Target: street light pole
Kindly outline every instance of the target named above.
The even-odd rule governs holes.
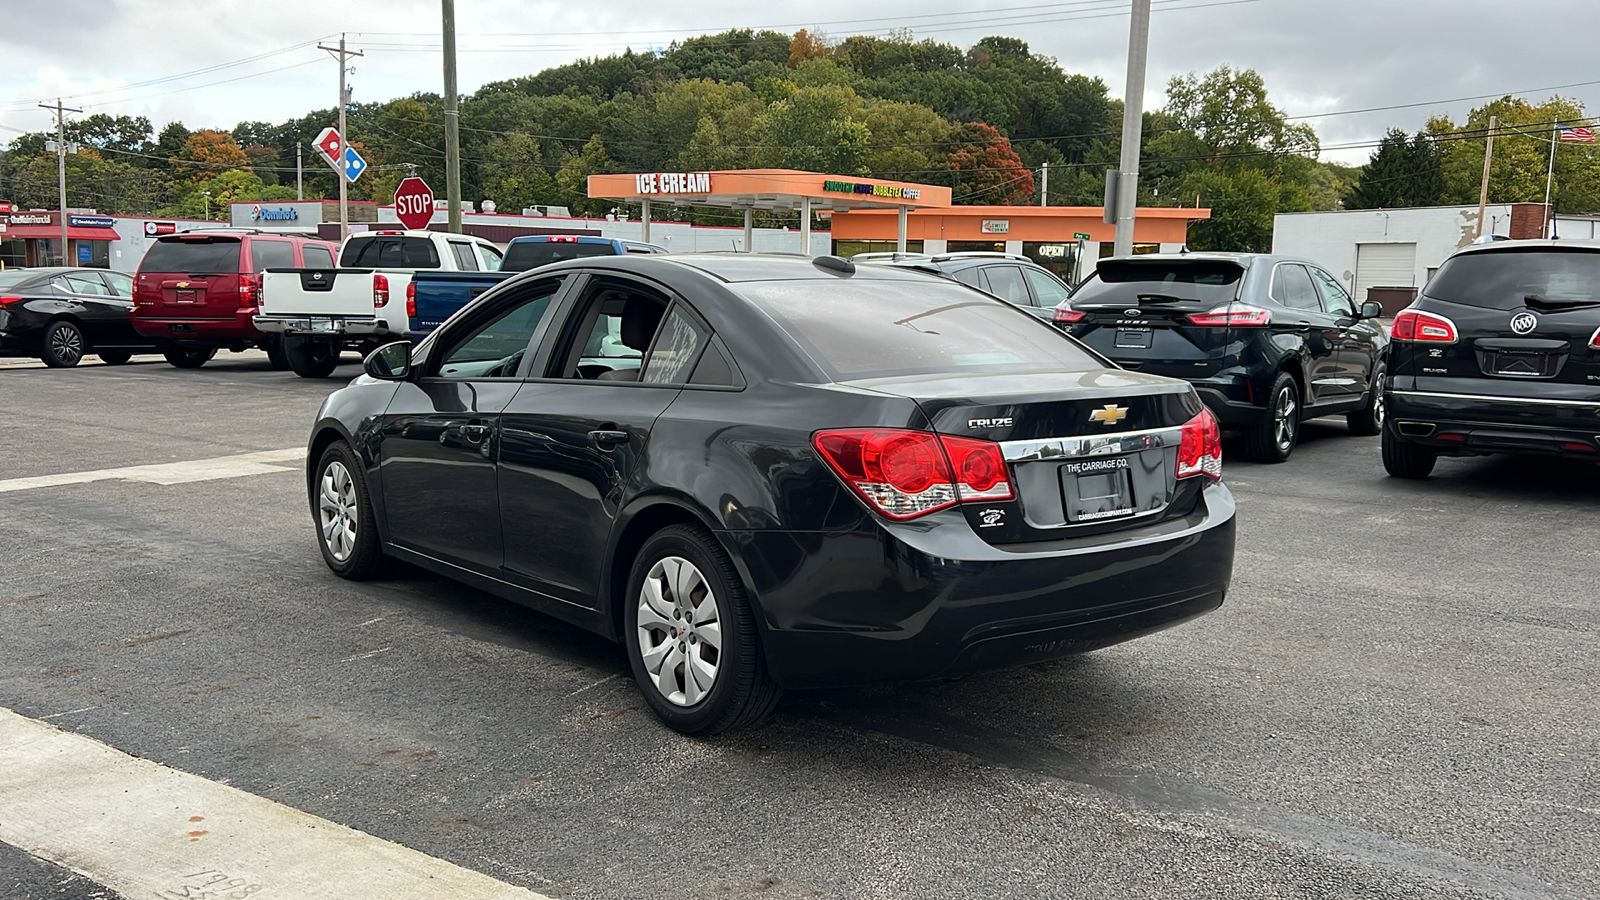
[[[1146,76],[1151,0],[1133,0],[1124,104],[1120,169],[1116,202],[1117,212],[1113,252],[1119,256],[1132,254],[1142,135],[1142,108]]]
[[[202,191],[204,199],[204,217],[206,221],[210,222],[209,213],[209,199],[211,195],[211,191]]]

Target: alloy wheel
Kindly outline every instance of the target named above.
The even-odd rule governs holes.
[[[1379,378],[1375,379],[1373,389],[1376,393],[1373,406],[1373,416],[1375,424],[1380,427],[1386,422],[1386,400],[1381,383],[1386,370],[1379,368]]]
[[[657,691],[672,704],[689,708],[703,701],[715,685],[720,666],[723,641],[716,599],[710,583],[694,564],[681,556],[665,556],[654,564],[642,583],[637,610],[638,647],[644,667]]]
[[[1274,436],[1279,449],[1285,450],[1292,446],[1297,428],[1297,404],[1292,385],[1285,385],[1279,392],[1274,405]]]
[[[353,478],[344,464],[336,459],[326,467],[322,475],[319,502],[319,513],[322,538],[331,556],[340,563],[349,559],[355,549],[357,532],[359,524],[357,496]]]
[[[75,363],[81,359],[84,349],[82,333],[76,328],[69,325],[63,325],[52,329],[49,336],[52,353],[61,362],[69,365]]]

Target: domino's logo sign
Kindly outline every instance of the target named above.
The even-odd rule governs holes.
[[[298,211],[293,207],[271,208],[264,208],[259,204],[254,204],[251,211],[251,219],[256,221],[267,220],[298,220]]]

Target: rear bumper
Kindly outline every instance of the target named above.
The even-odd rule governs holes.
[[[1201,400],[1217,418],[1223,428],[1239,428],[1257,425],[1267,417],[1266,407],[1233,399],[1220,388],[1210,385],[1195,383],[1195,389]]]
[[[1600,458],[1600,401],[1565,398],[1515,397],[1409,390],[1386,390],[1387,425],[1395,435],[1445,455],[1506,452],[1562,455],[1595,460]]]
[[[1189,516],[1110,535],[1038,545],[989,545],[977,536],[957,509],[927,517],[940,522],[887,524],[871,519],[854,531],[834,533],[763,531],[724,533],[746,572],[758,610],[769,669],[781,684],[798,688],[941,678],[1021,665],[1094,650],[1176,625],[1221,606],[1231,578],[1235,539],[1234,502],[1225,485],[1210,484]]]
[[[255,327],[252,320],[256,313],[256,307],[241,308],[233,318],[202,318],[144,313],[137,307],[132,320],[134,330],[145,338],[200,342],[214,341],[220,343],[254,342],[263,338],[264,334]]]
[[[374,317],[292,316],[258,315],[254,317],[254,326],[264,333],[299,335],[372,335],[387,336],[393,333],[387,320]]]

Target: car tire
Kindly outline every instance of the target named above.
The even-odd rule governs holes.
[[[48,367],[57,368],[74,367],[80,362],[87,348],[86,339],[81,329],[75,322],[65,319],[58,319],[50,324],[44,332],[40,354],[41,359]]]
[[[648,705],[667,726],[688,735],[709,735],[754,725],[771,713],[783,691],[769,675],[758,639],[753,611],[743,583],[727,555],[708,532],[693,525],[673,525],[649,537],[635,558],[624,597],[623,624],[631,671]]]
[[[1383,394],[1383,384],[1386,377],[1386,366],[1380,362],[1374,371],[1367,403],[1361,408],[1346,414],[1347,427],[1351,434],[1361,436],[1373,436],[1382,433],[1386,404]]]
[[[1385,468],[1390,476],[1408,479],[1425,479],[1430,475],[1437,461],[1437,453],[1412,442],[1402,439],[1386,428],[1382,437],[1382,457]]]
[[[285,356],[290,369],[297,375],[307,378],[325,378],[331,375],[339,364],[339,347],[331,341],[298,339],[285,337],[283,342]]]
[[[354,450],[346,443],[339,441],[327,448],[319,459],[310,497],[320,550],[329,569],[342,578],[360,580],[369,577],[376,569],[381,556],[372,503],[361,464]]]
[[[1266,463],[1280,463],[1289,459],[1296,445],[1300,424],[1301,396],[1298,383],[1288,372],[1279,372],[1266,395],[1268,399],[1266,414],[1260,423],[1246,430],[1243,435],[1243,444],[1246,458]]]
[[[289,371],[290,365],[284,347],[284,340],[282,336],[274,335],[262,341],[261,347],[266,353],[270,367],[275,371]]]
[[[216,352],[216,348],[202,347],[171,346],[163,350],[163,355],[170,365],[178,368],[193,369],[199,368],[214,357]]]
[[[126,364],[131,360],[133,353],[127,350],[97,350],[96,354],[104,364],[113,366]]]

